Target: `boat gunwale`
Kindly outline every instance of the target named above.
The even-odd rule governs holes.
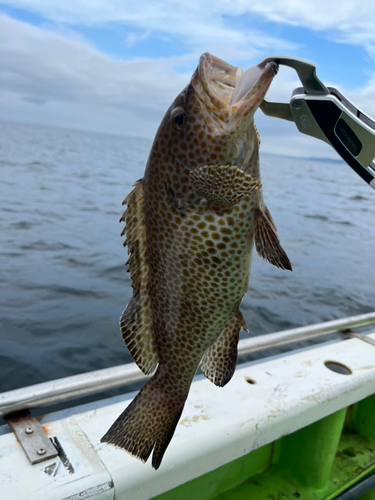
[[[84,373],[37,384],[5,392],[0,394],[0,418],[18,411],[50,405],[120,387],[147,379],[151,377],[143,374],[134,362],[113,367]],[[240,340],[238,347],[238,355],[242,356],[259,351],[293,343],[299,341],[326,336],[336,332],[349,330],[370,325],[375,323],[375,312],[372,312],[302,327],[277,332]]]

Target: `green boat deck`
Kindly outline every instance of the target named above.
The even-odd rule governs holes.
[[[156,497],[155,500],[283,500],[300,498],[302,500],[332,500],[344,491],[364,478],[375,473],[375,394],[347,408],[343,409],[289,435],[281,438],[215,470]],[[375,487],[360,497],[361,500],[375,500]]]

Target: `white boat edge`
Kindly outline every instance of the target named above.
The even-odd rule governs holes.
[[[112,400],[105,400],[99,408],[49,422],[43,425],[47,435],[58,440],[65,454],[65,464],[59,457],[31,466],[14,434],[10,432],[0,435],[0,498],[16,500],[69,500],[88,498],[95,500],[122,498],[145,500],[161,494],[234,460],[248,453],[359,401],[375,393],[375,346],[356,338],[330,343],[258,362],[239,365],[231,382],[224,388],[219,388],[200,376],[194,381],[179,424],[159,470],[152,469],[150,462],[144,464],[125,452],[110,445],[100,443],[100,438],[131,400],[132,395],[124,394],[123,401],[110,404]],[[331,371],[324,365],[328,361],[340,363],[351,370],[350,376]],[[375,332],[367,336],[375,341]]]

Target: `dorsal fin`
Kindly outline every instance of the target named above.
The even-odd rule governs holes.
[[[125,245],[127,244],[130,255],[128,262],[129,270],[132,280],[133,296],[120,318],[120,325],[123,338],[134,360],[138,366],[146,375],[153,372],[158,362],[158,354],[153,330],[151,304],[148,292],[148,278],[147,249],[146,232],[144,214],[144,199],[143,180],[139,180],[134,185],[134,189],[122,203],[128,206],[119,222],[124,221],[126,225],[122,233],[126,235]]]

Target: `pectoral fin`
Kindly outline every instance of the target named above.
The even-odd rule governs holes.
[[[275,225],[267,207],[265,207],[264,211],[261,209],[257,209],[256,214],[256,222],[255,239],[256,249],[259,255],[277,267],[286,270],[292,270],[292,267],[288,257],[285,252],[280,243]]]
[[[126,223],[125,230],[121,233],[126,235],[126,242],[130,256],[128,261],[130,274],[132,279],[133,296],[120,318],[120,327],[124,341],[139,368],[146,374],[150,374],[155,369],[158,362],[158,355],[154,336],[151,305],[148,293],[148,278],[147,247],[144,217],[144,206],[143,181],[136,181],[134,190],[127,197],[124,202],[127,208],[120,220]]]
[[[219,166],[211,165],[196,168],[190,172],[190,177],[191,181],[199,195],[207,199],[208,202],[214,206],[223,207],[229,207],[234,205],[240,201],[243,197],[251,194],[257,189],[261,188],[261,184],[257,180],[253,179],[250,175],[246,174],[236,166]]]
[[[226,326],[218,338],[206,351],[201,362],[201,369],[204,375],[212,382],[216,385],[222,387],[226,385],[232,377],[236,367],[238,355],[238,349],[239,333],[242,329],[248,331],[244,318],[241,312],[237,311]]]

